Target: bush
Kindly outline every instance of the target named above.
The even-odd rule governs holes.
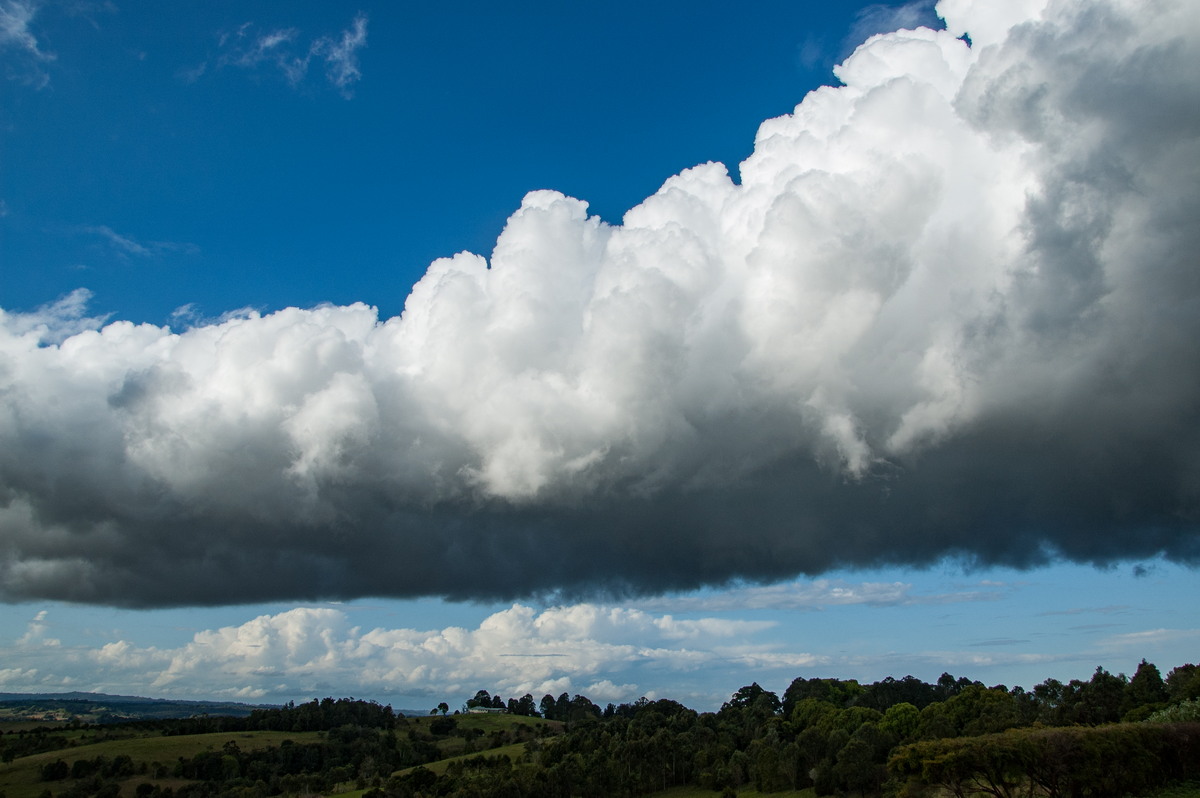
[[[1157,711],[1148,716],[1144,721],[1151,723],[1200,723],[1200,699],[1192,699]]]

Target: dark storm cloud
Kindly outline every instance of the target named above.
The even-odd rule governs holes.
[[[764,122],[739,187],[714,163],[681,173],[614,227],[588,217],[583,202],[535,191],[510,220],[489,262],[467,253],[433,264],[398,317],[381,323],[366,305],[234,317],[181,332],[120,322],[84,332],[80,301],[0,318],[0,581],[4,598],[154,605],[373,595],[507,598],[538,593],[631,595],[746,579],[773,580],[850,565],[927,564],[951,555],[979,565],[1033,566],[1060,557],[1099,564],[1157,556],[1200,563],[1200,74],[1200,16],[1185,3],[1066,2],[996,4],[944,1],[945,32],[909,31],[873,39],[837,70],[846,87],[812,93],[791,116]]]

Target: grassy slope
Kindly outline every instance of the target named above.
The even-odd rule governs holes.
[[[651,794],[650,798],[713,798],[720,795],[720,791],[707,790],[699,787],[679,787],[668,790]],[[810,788],[805,790],[768,793],[762,793],[749,789],[742,789],[737,792],[738,798],[815,798],[815,792]]]
[[[472,741],[473,751],[467,750],[466,740],[459,736],[452,736],[439,740],[437,744],[444,758],[441,762],[453,759],[481,755],[492,755],[502,749],[492,745],[497,736],[504,735],[502,742],[510,743],[515,736],[521,747],[520,753],[524,752],[522,737],[529,739],[556,735],[563,730],[563,723],[538,718],[507,715],[460,715],[455,717],[458,730],[478,730],[483,734]],[[408,723],[419,732],[428,733],[432,718],[409,719]],[[438,762],[425,765],[433,770]],[[502,746],[506,749],[512,746],[507,744]],[[396,733],[403,733],[403,726]]]
[[[475,742],[476,748],[475,752],[459,753],[466,741],[456,737],[441,741],[438,746],[448,755],[444,758],[422,766],[441,776],[452,762],[479,756],[493,757],[503,755],[516,762],[522,758],[526,750],[526,743],[520,742],[487,749],[488,735],[498,732],[512,733],[523,729],[537,736],[558,734],[562,731],[563,723],[539,718],[505,715],[466,715],[454,716],[459,729],[478,729],[485,734]],[[431,716],[405,719],[419,731],[428,733]],[[331,794],[328,798],[360,798],[365,790],[352,790]],[[397,771],[392,775],[402,775],[409,772],[414,768],[405,768]]]
[[[78,760],[103,756],[110,759],[121,754],[130,756],[136,767],[157,762],[171,766],[180,757],[189,758],[207,750],[220,750],[227,742],[234,741],[243,750],[252,750],[279,745],[284,739],[299,743],[317,742],[322,733],[274,732],[228,732],[168,737],[143,733],[123,738],[89,743],[96,731],[67,729],[54,734],[67,738],[70,747],[20,758],[0,768],[0,793],[9,798],[35,798],[46,788],[57,794],[75,783],[70,779],[54,782],[41,782],[40,772],[43,765],[61,759],[69,765]],[[483,734],[474,741],[476,752],[462,753],[466,740],[456,736],[441,741],[439,745],[447,757],[427,766],[442,774],[451,761],[480,755],[491,756],[504,755],[516,760],[525,752],[524,742],[489,748],[489,737],[498,733],[527,735],[533,737],[560,733],[563,724],[542,719],[507,715],[460,715],[455,717],[458,729],[477,729]],[[171,786],[185,783],[174,779],[154,779],[142,773],[123,781],[122,795],[131,796],[137,783],[148,782]],[[405,728],[411,728],[427,734],[433,717],[408,717],[397,731],[402,734]],[[7,732],[40,724],[21,723],[4,726]],[[362,790],[339,794],[347,798],[360,798]],[[101,730],[104,734],[120,734],[117,727]]]
[[[0,792],[8,798],[35,798],[46,788],[57,794],[74,782],[69,779],[52,783],[40,781],[40,771],[43,765],[61,759],[69,765],[78,760],[104,756],[110,759],[121,754],[129,755],[135,766],[157,762],[170,766],[180,757],[189,758],[207,750],[220,750],[227,742],[234,741],[243,751],[277,746],[286,738],[298,743],[315,742],[320,739],[318,732],[223,732],[217,733],[168,737],[158,736],[143,736],[79,745],[20,758],[0,769]],[[122,793],[133,793],[127,786],[145,781],[167,783],[144,775],[136,775],[127,780]]]
[[[513,762],[519,761],[526,752],[526,743],[516,743],[486,750],[452,756],[424,765],[427,769],[439,775],[443,775],[451,763],[481,756],[490,758],[498,756],[505,756]],[[395,772],[400,776],[409,772],[415,768],[406,768]]]

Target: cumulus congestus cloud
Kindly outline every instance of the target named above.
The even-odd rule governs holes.
[[[740,579],[766,580],[853,564],[924,563],[955,554],[984,563],[1033,564],[1055,556],[1100,563],[1161,553],[1184,562],[1200,559],[1200,103],[1200,17],[1186,1],[1004,3],[942,0],[946,31],[919,29],[872,37],[836,70],[844,86],[810,93],[792,115],[764,122],[737,186],[720,164],[704,164],[674,177],[615,226],[588,216],[586,203],[547,190],[530,193],[508,223],[490,259],[465,253],[433,263],[398,317],[382,320],[365,304],[245,315],[181,332],[122,322],[80,332],[78,302],[1,318],[0,351],[0,581],[4,596],[143,605],[382,594],[509,598],[534,593],[646,592]]]

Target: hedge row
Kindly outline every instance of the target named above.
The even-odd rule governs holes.
[[[932,786],[945,789],[958,798],[974,793],[985,793],[998,798],[1012,798],[1031,794],[1034,789],[1050,798],[1111,798],[1144,792],[1177,781],[1200,777],[1200,723],[1126,723],[1106,726],[1018,729],[990,735],[919,742],[897,748],[889,762],[890,773],[905,783],[907,795],[919,795]]]

